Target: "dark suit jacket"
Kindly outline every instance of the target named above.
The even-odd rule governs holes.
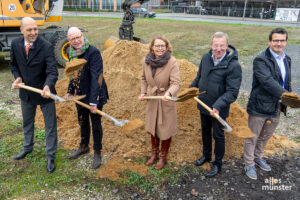
[[[75,87],[75,84],[71,80],[68,89],[68,93],[72,94],[81,95],[86,95],[86,98],[82,99],[81,101],[87,104],[94,103],[92,104],[97,104],[99,106],[103,106],[106,102],[107,104],[108,97],[108,93],[106,84],[104,79],[103,77],[102,85],[101,89],[98,82],[99,75],[103,74],[103,66],[102,57],[98,49],[94,46],[90,45],[86,52],[79,56],[78,58],[82,58],[86,60],[87,62],[84,66],[81,71],[80,79],[78,87]]]
[[[242,72],[241,67],[238,61],[238,51],[232,46],[230,44],[227,50],[226,55],[220,63],[214,66],[214,62],[212,58],[212,49],[207,54],[203,55],[198,71],[197,75],[190,87],[195,87],[199,88],[200,93],[204,91],[206,92],[198,97],[199,99],[209,106],[215,108],[219,111],[219,115],[223,118],[227,118],[229,116],[230,104],[235,101],[238,95],[241,83],[242,77]],[[201,114],[210,115],[210,113],[203,107],[199,104],[197,104],[199,111],[200,109]]]
[[[286,72],[287,80],[284,88],[279,84],[283,82],[280,72],[281,74],[280,69],[275,59],[272,55],[269,48],[262,52],[254,59],[253,64],[253,77],[252,88],[247,106],[247,110],[248,114],[261,117],[277,117],[279,108],[286,114],[286,106],[282,105],[280,107],[280,99],[283,93],[292,91],[291,84],[291,58],[287,54],[285,58],[286,66]]]
[[[13,40],[11,45],[10,58],[11,59],[10,64],[11,70],[15,78],[21,77],[25,85],[31,86],[36,88],[43,89],[45,85],[48,85],[52,93],[56,93],[55,88],[55,84],[58,78],[58,73],[52,45],[49,42],[38,36],[32,47],[30,48],[28,57],[26,56],[24,42],[24,38],[20,37]],[[45,104],[54,100],[44,98],[39,94],[24,89],[20,89],[19,95],[22,101],[30,102],[36,105]]]

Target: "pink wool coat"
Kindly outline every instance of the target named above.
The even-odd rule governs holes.
[[[143,62],[142,73],[141,90],[141,94],[145,94],[145,96],[164,96],[166,93],[169,96],[175,96],[180,88],[180,74],[178,65],[176,60],[172,55],[171,57],[166,65],[157,69],[153,78],[152,75],[151,66],[146,64],[145,61]],[[162,140],[166,140],[173,136],[177,134],[177,116],[176,103],[172,101],[165,102],[161,100],[147,100],[146,115],[146,130],[154,136],[155,134]]]

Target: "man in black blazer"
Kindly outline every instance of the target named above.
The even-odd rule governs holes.
[[[77,104],[78,119],[81,130],[81,139],[80,146],[77,151],[73,152],[69,157],[71,159],[77,158],[81,155],[89,152],[90,128],[90,117],[91,119],[92,125],[94,157],[92,168],[96,169],[100,167],[101,163],[102,135],[103,137],[101,122],[101,116],[96,113],[97,109],[102,110],[103,105],[107,103],[108,95],[106,84],[103,75],[103,64],[101,55],[98,49],[90,44],[78,27],[71,27],[68,31],[68,38],[70,45],[69,57],[70,61],[77,58],[85,59],[87,62],[82,69],[77,77],[75,77],[70,82],[67,96],[76,94],[77,95],[86,95],[86,97],[80,101],[90,105],[90,109],[87,109]]]
[[[19,94],[21,101],[21,105],[23,121],[24,140],[23,143],[23,151],[14,157],[14,160],[19,160],[25,158],[27,154],[33,152],[34,138],[34,121],[37,105],[39,105],[43,113],[45,123],[46,141],[47,171],[51,174],[55,169],[55,165],[54,160],[56,156],[57,146],[57,125],[55,105],[54,101],[45,94],[49,92],[56,93],[54,86],[58,78],[58,74],[52,45],[49,42],[38,36],[38,28],[36,22],[31,17],[24,17],[21,22],[21,30],[23,37],[16,38],[12,42],[10,56],[11,59],[10,64],[11,70],[15,79],[11,87],[15,89],[19,88],[18,84],[23,83],[26,85],[44,90],[41,95],[36,93],[22,89],[20,89]]]

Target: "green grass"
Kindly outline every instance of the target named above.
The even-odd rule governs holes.
[[[66,158],[69,153],[69,151],[63,148],[59,144],[58,148],[56,161],[56,165],[59,170],[57,170],[52,174],[48,174],[46,170],[45,141],[45,131],[38,129],[35,130],[35,135],[34,142],[35,140],[34,150],[30,155],[29,153],[25,159],[19,161],[15,161],[11,158],[19,152],[22,151],[22,143],[23,139],[22,126],[21,120],[14,123],[7,111],[0,110],[0,158],[1,162],[0,179],[0,199],[14,198],[19,197],[17,198],[44,199],[42,191],[44,191],[45,195],[53,192],[54,191],[60,191],[73,186],[87,182],[87,178],[89,183],[88,187],[92,188],[96,191],[101,189],[95,178],[94,172],[88,173],[83,170],[78,170],[74,169],[74,162]],[[34,197],[38,194],[38,198]]]
[[[187,165],[183,167],[179,167],[174,163],[168,163],[163,169],[159,170],[155,170],[154,167],[155,165],[151,166],[147,175],[142,175],[136,172],[129,170],[122,172],[120,178],[121,176],[120,183],[121,183],[127,186],[134,188],[142,193],[147,194],[149,197],[152,193],[153,195],[153,190],[157,190],[167,184],[172,185],[179,183],[180,178],[187,176],[192,172],[195,174],[199,174],[204,172],[198,168],[196,168],[193,166]]]
[[[177,184],[181,177],[187,175],[192,171],[196,173],[202,173],[192,166],[179,167],[174,163],[169,163],[161,170],[155,170],[153,166],[149,168],[149,173],[145,176],[133,171],[126,171],[122,172],[121,177],[126,178],[116,182],[102,179],[100,181],[95,178],[95,171],[82,169],[77,169],[76,164],[79,161],[70,160],[66,158],[70,152],[58,144],[58,148],[56,161],[57,170],[52,174],[48,174],[46,170],[45,141],[45,133],[43,129],[35,128],[34,147],[34,151],[26,156],[26,158],[18,161],[12,159],[15,154],[19,153],[23,149],[22,144],[23,139],[22,124],[21,120],[11,120],[12,116],[5,110],[0,110],[0,158],[1,162],[0,179],[0,199],[15,198],[40,199],[49,198],[49,194],[54,195],[49,199],[61,198],[61,196],[56,196],[55,191],[72,191],[74,187],[82,187],[82,183],[86,183],[86,188],[88,191],[103,192],[101,184],[106,183],[105,187],[111,188],[116,187],[125,187],[138,190],[140,192],[151,196],[153,189],[157,189],[166,184]],[[141,164],[145,162],[147,158],[132,158],[132,161]],[[80,190],[79,195],[85,192]],[[71,196],[75,195],[74,190]]]
[[[268,33],[275,27],[235,24],[216,23],[210,22],[181,21],[162,19],[152,19],[136,18],[136,22],[133,24],[134,30],[134,36],[141,38],[148,44],[156,34],[162,34],[171,42],[173,49],[173,54],[178,58],[186,59],[198,65],[203,54],[207,52],[210,48],[210,37],[214,32],[221,31],[228,33],[230,39],[230,43],[239,51],[239,55],[241,60],[245,57],[255,55],[267,47]],[[121,18],[86,17],[80,17],[80,21],[78,17],[63,17],[62,22],[52,23],[50,24],[64,27],[73,26],[77,26],[83,28],[88,31],[86,35],[90,42],[95,46],[101,50],[103,47],[105,41],[111,36],[118,37],[119,28],[122,20]],[[299,44],[299,28],[288,28],[289,34],[289,44]]]

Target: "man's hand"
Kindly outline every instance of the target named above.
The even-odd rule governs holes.
[[[144,101],[145,99],[144,98],[145,94],[142,94],[138,97],[140,101]]]
[[[68,92],[65,96],[65,99],[69,100],[68,99],[70,98],[71,94],[69,93]]]
[[[50,96],[49,97],[50,93],[50,90],[48,85],[45,85],[41,94],[42,97],[45,98],[49,98]]]
[[[210,112],[211,116],[214,116],[215,114],[219,115],[219,111],[217,109],[213,108],[211,114]]]
[[[22,83],[22,79],[23,78],[19,77],[13,82],[12,87],[14,89],[18,89],[21,88],[17,85],[20,83]]]
[[[97,109],[97,105],[90,105],[90,112],[96,114]]]

